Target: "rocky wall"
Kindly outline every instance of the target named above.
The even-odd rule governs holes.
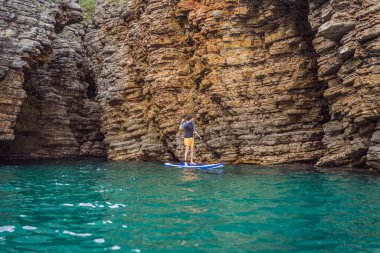
[[[171,158],[180,158],[183,146],[178,127],[181,118],[188,113],[195,113],[199,132],[209,144],[223,154],[223,161],[237,163],[254,163],[263,164],[317,160],[325,151],[322,141],[323,133],[322,124],[326,121],[327,105],[323,97],[324,85],[317,78],[317,58],[311,45],[312,35],[307,19],[308,5],[303,1],[244,1],[236,0],[212,1],[130,0],[127,5],[122,1],[99,1],[95,11],[94,26],[86,37],[86,45],[91,58],[99,87],[98,99],[102,107],[101,118],[105,141],[109,145],[108,156],[112,159],[136,159],[163,160]],[[211,161],[211,156],[201,143],[197,151],[197,161]]]
[[[310,0],[310,13],[309,18],[312,29],[316,35],[313,44],[316,51],[319,55],[318,60],[318,75],[320,80],[329,84],[324,94],[328,101],[331,120],[323,125],[324,137],[323,141],[327,148],[327,152],[318,162],[318,166],[362,166],[366,164],[371,167],[380,168],[379,124],[380,108],[380,2],[375,0],[336,1]]]
[[[27,96],[22,86],[24,78],[23,73],[23,69],[29,69],[43,61],[47,58],[51,50],[51,41],[55,35],[55,16],[59,10],[52,4],[45,1],[14,1],[0,0],[0,56],[1,54],[0,66],[0,140],[13,140],[15,136],[13,128],[16,123],[16,119],[21,107],[23,99]]]
[[[323,134],[321,126],[325,119],[325,102],[323,98],[323,84],[319,82],[315,73],[316,67],[316,56],[311,46],[312,35],[307,20],[308,5],[303,1],[208,1],[204,2],[184,1],[179,2],[181,15],[186,15],[190,26],[188,34],[192,35],[195,42],[195,50],[191,61],[193,78],[198,81],[197,95],[199,106],[198,112],[204,132],[209,138],[209,144],[222,150],[227,161],[242,163],[269,164],[302,161],[312,161],[323,155],[324,149],[321,140]],[[190,6],[195,7],[187,13]]]
[[[103,137],[99,130],[99,110],[97,101],[95,100],[96,86],[92,81],[87,58],[82,41],[84,35],[82,11],[75,1],[64,0],[58,1],[9,1],[5,0],[0,3],[1,30],[2,36],[0,37],[1,49],[0,71],[1,69],[0,86],[0,158],[42,158],[73,157],[82,155],[105,156],[105,151],[102,142]]]
[[[317,166],[366,166],[380,170],[380,2],[375,0],[255,0],[98,0],[92,23],[88,28],[83,20],[82,11],[75,0],[0,0],[0,158],[103,156],[116,160],[181,160],[183,148],[181,133],[178,128],[181,118],[190,113],[196,114],[197,130],[212,147],[222,154],[224,162],[266,164],[318,161]],[[211,155],[204,144],[197,140],[197,161],[213,161]]]
[[[141,1],[129,2],[129,7],[123,3],[119,4],[115,2],[111,4],[107,1],[98,1],[94,18],[94,28],[86,36],[87,48],[92,60],[96,81],[99,86],[98,100],[102,110],[102,130],[105,135],[105,142],[108,146],[108,157],[117,160],[131,159],[150,160],[165,160],[173,158],[176,147],[174,146],[179,111],[178,100],[184,100],[193,84],[190,76],[186,52],[186,42],[179,22],[174,15],[174,10],[168,1]]]

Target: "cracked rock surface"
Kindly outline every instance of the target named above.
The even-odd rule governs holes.
[[[316,35],[313,42],[315,50],[319,54],[318,61],[318,75],[320,80],[329,84],[323,95],[328,101],[331,120],[323,125],[324,133],[323,141],[326,147],[327,151],[317,164],[321,166],[338,166],[342,165],[361,166],[366,165],[380,169],[379,123],[380,112],[380,2],[371,0],[339,1],[316,1],[310,0],[310,13],[309,18],[312,29]]]
[[[99,91],[98,97],[102,110],[102,126],[110,158],[119,160],[130,159],[164,160],[173,156],[180,157],[183,145],[177,128],[182,116],[189,113],[196,113],[198,122],[198,131],[204,136],[208,143],[222,153],[224,162],[268,164],[301,161],[312,161],[321,157],[325,151],[322,143],[324,116],[327,106],[323,96],[324,88],[317,75],[317,57],[312,48],[311,42],[312,34],[308,25],[307,14],[308,5],[303,1],[194,1],[190,0],[174,1],[165,0],[139,1],[134,0],[125,5],[99,0],[95,11],[94,27],[86,37],[86,44],[95,70]],[[209,153],[201,143],[198,147],[198,161],[211,161]]]
[[[182,134],[178,129],[181,118],[190,113],[196,114],[197,130],[209,145],[222,154],[222,162],[233,163],[271,164],[298,162],[310,162],[322,166],[353,166],[380,169],[380,2],[376,0],[131,0],[98,0],[91,25],[83,21],[82,11],[75,0],[0,0],[0,158],[104,156],[114,160],[149,160],[162,161],[181,159],[183,151]],[[215,162],[203,143],[197,139],[196,162]]]
[[[81,39],[84,35],[82,11],[76,1],[64,0],[58,1],[54,4],[47,1],[32,1],[0,0],[0,56],[0,158],[45,158],[87,156],[104,156],[105,152],[99,127],[99,114],[98,104],[94,98],[87,94],[97,90],[89,82],[90,77],[89,64]]]

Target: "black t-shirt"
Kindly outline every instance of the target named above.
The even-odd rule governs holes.
[[[182,126],[183,126],[184,130],[184,138],[192,138],[193,136],[193,135],[195,128],[195,124],[196,123],[187,121],[185,122],[184,122]]]

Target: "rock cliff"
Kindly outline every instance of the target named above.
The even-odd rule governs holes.
[[[380,2],[372,0],[338,1],[310,0],[310,13],[309,18],[312,29],[315,34],[313,44],[316,51],[319,55],[318,60],[318,76],[321,81],[326,82],[328,86],[324,93],[329,105],[330,121],[323,125],[324,133],[323,141],[327,149],[325,155],[319,160],[318,165],[322,166],[331,165],[335,166],[344,165],[367,165],[380,169],[380,129],[379,125],[380,113]]]
[[[0,4],[1,45],[0,76],[0,157],[7,158],[15,158],[70,157],[82,155],[104,156],[105,152],[102,141],[103,137],[99,130],[99,114],[98,103],[94,100],[96,89],[91,81],[91,74],[82,41],[84,33],[82,21],[82,11],[75,1],[63,0],[49,3],[53,1],[12,1],[2,0]]]
[[[109,157],[116,159],[164,159],[171,156],[180,157],[181,138],[177,132],[180,118],[187,113],[196,113],[200,132],[210,144],[223,154],[223,160],[227,162],[266,164],[299,161],[311,161],[320,158],[325,152],[322,142],[323,132],[322,125],[326,120],[327,104],[323,97],[324,85],[317,80],[317,56],[312,47],[312,34],[307,20],[308,6],[304,1],[203,1],[184,0],[180,1],[158,0],[154,1],[129,1],[129,5],[98,1],[92,32],[87,35],[86,40],[95,70],[99,91],[98,97],[103,109],[102,124],[106,142],[109,146]],[[210,160],[209,152],[200,144],[197,160]]]
[[[182,158],[183,145],[178,126],[183,116],[192,113],[196,115],[198,131],[210,145],[223,155],[223,161],[231,163],[269,164],[295,162],[316,162],[320,166],[365,166],[380,169],[380,2],[375,0],[256,0],[97,0],[92,24],[88,26],[83,21],[81,10],[74,0],[46,1],[34,1],[0,0],[0,141],[0,155],[4,157],[54,157],[88,155],[106,155],[113,160],[168,160]],[[212,161],[212,157],[204,144],[197,140],[197,161]]]

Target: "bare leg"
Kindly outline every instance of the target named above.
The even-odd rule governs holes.
[[[187,161],[188,152],[190,147],[191,146],[186,145],[185,153],[184,160],[185,164]]]
[[[194,145],[191,146],[191,150],[190,153],[191,151],[190,163],[193,164],[194,164]]]

